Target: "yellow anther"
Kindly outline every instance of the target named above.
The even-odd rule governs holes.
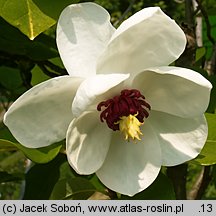
[[[130,114],[129,116],[124,116],[120,117],[120,120],[114,124],[119,124],[119,130],[124,134],[125,138],[125,139],[129,141],[131,137],[133,140],[138,139],[136,140],[141,140],[140,137],[141,134],[142,136],[142,133],[140,129],[140,126],[145,123],[142,123],[136,118],[137,114],[133,115]]]

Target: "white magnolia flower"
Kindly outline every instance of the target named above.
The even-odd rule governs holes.
[[[168,65],[178,58],[185,48],[186,40],[184,34],[178,25],[157,7],[152,7],[144,9],[135,14],[125,21],[116,29],[110,24],[110,17],[107,11],[94,3],[82,3],[68,6],[62,13],[59,19],[57,29],[57,44],[63,62],[70,75],[51,79],[35,86],[20,97],[10,108],[5,116],[4,121],[18,141],[26,147],[35,148],[46,146],[66,138],[66,151],[70,165],[80,174],[90,174],[95,172],[101,181],[108,187],[123,194],[133,195],[146,188],[155,180],[162,166],[175,166],[196,157],[203,147],[207,137],[207,124],[203,114],[208,106],[211,84],[199,74],[191,70]]]

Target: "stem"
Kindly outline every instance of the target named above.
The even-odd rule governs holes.
[[[186,181],[187,171],[188,165],[186,164],[182,164],[177,166],[172,167],[168,167],[167,170],[167,175],[171,180],[173,184],[175,193],[176,195],[176,199],[179,200],[185,200],[186,198]]]
[[[186,22],[189,26],[193,26],[193,9],[192,0],[185,0],[185,14]]]
[[[42,63],[46,66],[50,68],[52,70],[59,73],[59,74],[64,75],[68,75],[67,71],[65,71],[67,70],[60,67],[59,66],[54,64],[51,62],[47,60],[48,61],[43,61]]]
[[[190,200],[198,200],[202,198],[212,178],[211,167],[209,166],[203,166],[201,171],[194,184],[186,197]]]
[[[114,24],[114,26],[116,26],[123,21],[127,14],[131,11],[136,0],[131,0],[131,2],[127,9],[126,9],[122,15]]]
[[[112,189],[107,188],[108,193],[108,197],[109,196],[111,200],[115,200],[118,199],[117,193],[116,192],[111,190]]]
[[[15,152],[9,156],[5,158],[5,159],[0,162],[0,167],[2,170],[6,170],[9,168],[7,167],[13,166],[15,166],[13,165],[17,163],[17,162],[25,157],[23,153],[21,151],[17,151]]]
[[[213,53],[211,59],[211,60],[210,63],[211,61],[210,74],[216,74],[216,44],[215,42],[213,49]]]
[[[59,76],[59,75],[55,73],[48,70],[45,66],[45,65],[40,62],[37,63],[37,64],[39,68],[43,71],[43,73],[52,78]]]
[[[202,47],[203,46],[202,31],[203,30],[202,23],[203,19],[201,13],[199,12],[198,5],[196,1],[197,0],[193,0],[194,15],[195,17],[196,22],[195,31],[197,45],[198,47]]]
[[[194,29],[194,21],[193,17],[194,13],[192,5],[192,0],[185,0],[185,18],[186,22],[184,23],[182,23],[182,29],[186,35],[187,43],[185,51],[183,52],[179,59],[176,60],[175,65],[178,66],[182,67],[182,66],[187,68],[188,67],[190,68],[195,62],[196,44],[195,34]]]
[[[198,7],[200,10],[204,18],[206,24],[207,32],[207,36],[210,42],[211,42],[214,46],[216,42],[215,41],[212,35],[211,28],[212,30],[211,26],[208,16],[208,14],[204,7],[203,6],[200,0],[196,0]]]
[[[195,0],[198,6],[197,8],[201,11],[202,14],[205,21],[206,25],[207,36],[210,42],[212,43],[213,47],[213,52],[210,62],[210,74],[216,74],[216,41],[212,35],[212,27],[209,20],[208,14],[206,10],[203,6],[200,0]]]

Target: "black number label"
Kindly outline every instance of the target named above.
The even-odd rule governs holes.
[[[212,212],[213,208],[212,210],[212,204],[203,204],[201,205],[202,211],[203,212]]]

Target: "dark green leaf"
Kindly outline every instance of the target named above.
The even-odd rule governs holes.
[[[203,25],[203,41],[204,45],[206,48],[206,58],[209,59],[211,58],[212,52],[212,47],[213,47],[212,43],[209,39],[207,35],[207,30],[206,23],[204,20]],[[209,14],[210,11],[208,11],[208,19],[210,23],[211,27],[211,36],[214,38],[216,38],[216,18],[215,13],[212,15]],[[212,8],[213,10],[211,11],[215,11],[216,9],[214,6],[214,10],[212,6]],[[214,1],[214,5],[215,5],[215,1],[213,0]]]
[[[96,190],[95,188],[87,179],[79,177],[75,177],[77,178],[71,178],[63,179],[57,182],[55,186],[51,195],[50,199],[67,199],[84,200],[90,197]]]
[[[213,175],[213,182],[216,189],[216,165],[214,165],[213,168],[212,177]]]
[[[0,19],[0,51],[3,51],[12,55],[24,55],[31,59],[38,61],[41,60],[46,60],[58,56],[58,53],[56,48],[55,41],[54,39],[48,36],[42,34],[33,41],[30,40],[18,30],[12,26],[10,25],[1,18]],[[46,41],[46,43],[43,42]]]
[[[61,165],[60,168],[60,175],[58,181],[55,185],[51,194],[50,199],[86,199],[92,195],[95,191],[96,190],[95,188],[90,181],[89,182],[88,176],[82,176],[82,177],[75,172],[70,166],[68,162],[67,161]]]
[[[42,12],[53,19],[57,21],[59,17],[60,14],[65,7],[71,4],[74,4],[79,2],[79,0],[63,0],[59,1],[47,0],[33,0],[33,1]]]
[[[21,87],[22,83],[22,79],[21,77],[18,69],[2,66],[0,68],[0,84],[9,90],[13,90],[17,88]]]
[[[12,142],[16,142],[16,140],[13,136],[9,130],[3,123],[4,122],[0,122],[0,129],[1,127],[0,134],[0,139],[6,140]]]
[[[97,191],[100,191],[102,193],[106,193],[104,194],[108,193],[106,191],[107,189],[101,182],[98,178],[96,174],[93,174],[90,179],[90,182],[93,184]]]
[[[76,178],[74,177],[79,177],[79,175],[72,169],[67,160],[65,160],[65,161],[62,165],[61,163],[60,169],[60,173],[59,180],[65,179]]]
[[[24,174],[17,173],[15,174],[10,174],[4,171],[1,171],[0,174],[0,183],[3,183],[13,181],[19,181],[24,179]]]
[[[26,185],[23,199],[30,200],[42,200],[49,199],[50,196],[54,187],[54,186],[60,177],[60,168],[63,163],[67,160],[66,156],[62,154],[59,154],[55,159],[50,162],[46,164],[37,164],[35,165],[27,172],[26,177]]]
[[[122,198],[122,199],[126,199],[143,200],[171,200],[175,199],[175,195],[172,183],[171,182],[165,174],[160,173],[156,180],[151,184],[148,188],[132,197],[127,196],[123,195]]]

